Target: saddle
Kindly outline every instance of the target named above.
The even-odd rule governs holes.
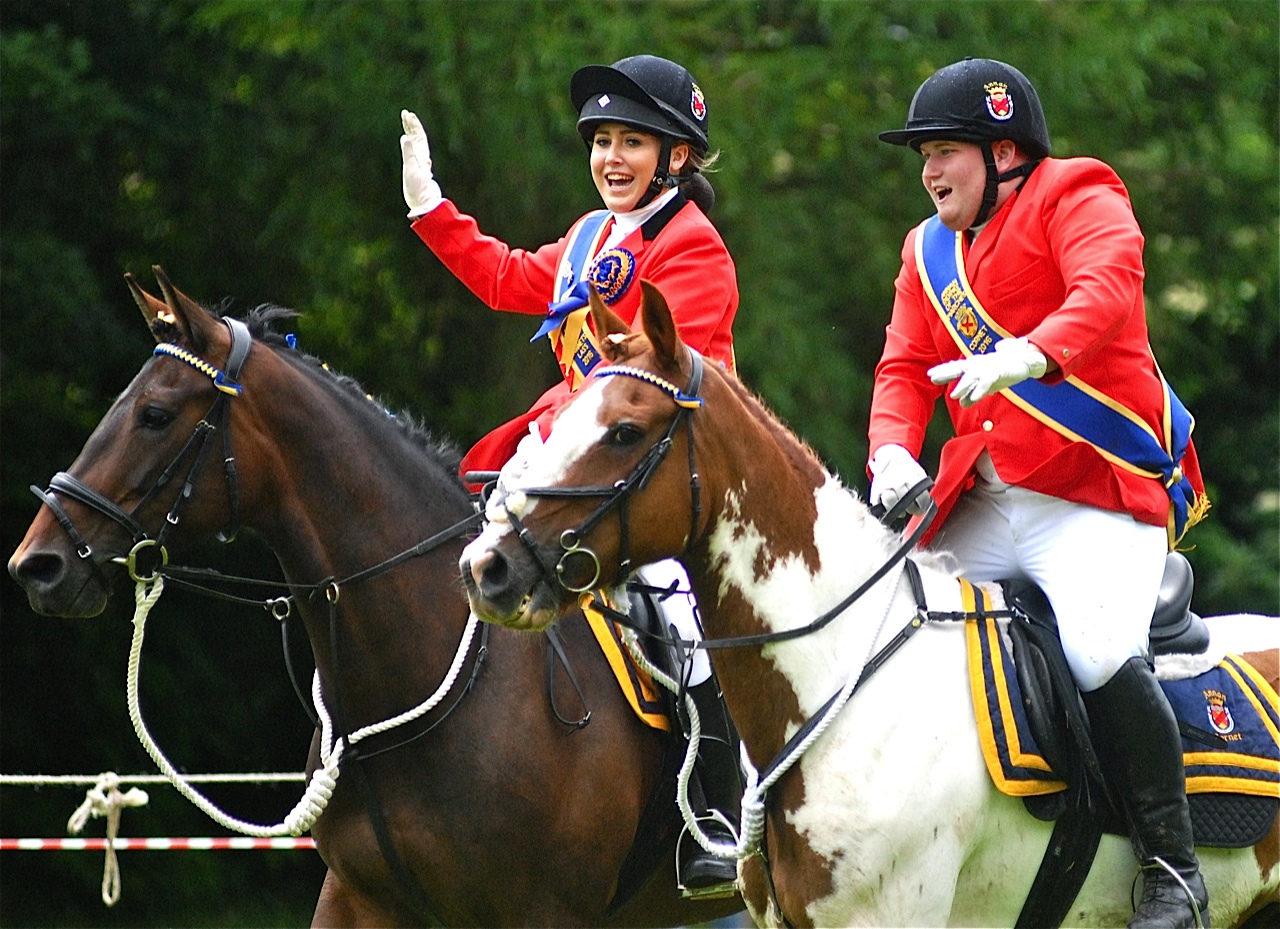
[[[1024,615],[1009,622],[1009,633],[1016,676],[1031,732],[1044,757],[1054,772],[1066,779],[1070,790],[1083,789],[1085,776],[1100,784],[1102,775],[1093,751],[1086,712],[1062,651],[1055,613],[1041,589],[1029,580],[1008,580],[1000,582],[1008,606],[1017,608]],[[1209,646],[1209,632],[1202,619],[1189,609],[1193,590],[1193,573],[1184,555],[1171,551],[1167,557],[1151,626],[1150,643],[1152,655],[1200,654]],[[1060,793],[1025,798],[1029,811],[1042,820],[1057,820],[1068,800]]]
[[[1055,822],[1054,832],[1019,925],[1058,925],[1087,874],[1102,832],[1127,836],[1123,815],[1111,799],[1091,741],[1088,717],[1063,653],[1053,610],[1043,592],[1029,581],[1001,581],[1007,605],[1017,609],[1006,627],[1019,699],[1034,745],[1054,776],[1067,786],[1023,798],[1026,809],[1038,819]],[[1197,792],[1188,796],[1196,845],[1222,847],[1248,847],[1260,841],[1275,822],[1280,798],[1233,792],[1221,768],[1214,768],[1215,782],[1227,785],[1210,792]],[[1209,631],[1203,620],[1189,609],[1193,584],[1192,568],[1181,553],[1169,553],[1149,636],[1152,656],[1204,654],[1209,644]],[[1177,713],[1184,738],[1223,749],[1221,738],[1186,721],[1186,713]],[[1177,709],[1169,684],[1161,683]]]
[[[1008,628],[1016,677],[1030,730],[1049,767],[1068,783],[1068,791],[1023,798],[1030,813],[1045,821],[1055,820],[1072,804],[1080,801],[1072,792],[1087,790],[1106,832],[1124,836],[1123,819],[1099,787],[1104,783],[1091,743],[1087,714],[1065,662],[1052,609],[1040,589],[1026,581],[1002,581],[1007,604],[1017,607],[1025,616],[1012,619]],[[1225,792],[1192,793],[1189,798],[1197,844],[1218,847],[1245,847],[1260,841],[1274,820],[1280,799]],[[1151,630],[1151,655],[1202,654],[1209,645],[1209,631],[1201,618],[1189,609],[1193,584],[1192,568],[1181,553],[1169,553]],[[1184,720],[1180,724],[1185,739],[1213,744],[1213,736]]]

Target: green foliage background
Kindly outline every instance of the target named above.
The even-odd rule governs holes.
[[[1157,357],[1198,421],[1196,436],[1215,508],[1191,537],[1199,612],[1278,611],[1278,420],[1278,8],[1273,0],[1082,2],[600,2],[281,2],[277,0],[7,0],[0,8],[0,529],[5,552],[15,549],[38,504],[25,488],[68,465],[100,416],[147,356],[149,341],[120,277],[159,262],[188,294],[241,311],[267,301],[301,309],[300,344],[464,446],[529,403],[556,375],[545,346],[528,344],[529,319],[486,312],[408,231],[399,185],[398,110],[407,106],[424,119],[443,191],[499,238],[529,248],[556,237],[596,202],[566,89],[575,68],[648,50],[686,63],[706,93],[719,164],[715,218],[737,262],[743,302],[735,330],[741,375],[851,483],[861,488],[872,371],[882,343],[902,235],[930,211],[913,154],[875,142],[875,131],[901,124],[913,89],[936,68],[969,54],[1016,63],[1039,88],[1058,156],[1095,155],[1113,164],[1127,183],[1147,239],[1147,308]],[[272,625],[209,602],[166,597],[144,675],[144,706],[163,746],[189,771],[298,770],[310,729],[288,690]],[[0,860],[0,925],[295,925],[308,921],[323,869],[306,853],[123,853],[124,901],[109,911],[97,900],[101,860],[94,854],[6,852]],[[7,578],[0,629],[0,770],[11,774],[151,771],[128,726],[122,698],[129,604],[118,602],[94,622],[36,618]],[[0,835],[57,835],[80,791],[3,789]],[[209,835],[212,825],[161,786],[146,810],[125,812],[124,834]],[[292,786],[218,795],[241,815],[278,819],[298,795]],[[191,561],[262,574],[274,568],[253,542],[193,554]],[[934,428],[926,457],[935,456],[946,428]]]

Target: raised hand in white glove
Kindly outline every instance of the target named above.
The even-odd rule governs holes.
[[[404,134],[400,137],[403,163],[403,192],[406,203],[409,208],[408,217],[412,219],[424,215],[440,203],[443,199],[440,187],[433,177],[429,143],[419,118],[409,110],[401,110],[401,117]]]
[[[1005,338],[997,343],[993,351],[943,363],[930,369],[927,374],[935,385],[959,379],[949,396],[967,408],[982,399],[1029,378],[1040,378],[1046,373],[1047,359],[1038,349],[1024,338]]]
[[[869,495],[871,505],[882,505],[886,511],[890,510],[902,500],[912,488],[927,478],[927,474],[907,449],[899,444],[886,444],[878,448],[868,464],[873,477]],[[927,489],[919,491],[906,510],[916,515],[925,513],[928,502]]]

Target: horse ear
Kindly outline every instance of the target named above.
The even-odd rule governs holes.
[[[641,281],[642,293],[641,314],[643,329],[653,346],[655,355],[660,366],[664,368],[672,368],[677,366],[677,350],[681,343],[668,304],[656,285],[646,279]]]
[[[130,272],[124,275],[127,284],[151,331],[158,342],[165,341],[157,327],[153,327],[152,323],[157,320],[172,325],[176,324],[176,320],[166,304],[146,292],[138,283],[135,277]]]
[[[593,329],[598,336],[603,353],[610,363],[616,363],[624,357],[622,347],[633,333],[625,322],[606,305],[593,285],[589,289],[588,299]]]
[[[177,289],[171,282],[161,266],[155,264],[152,269],[164,295],[166,307],[193,351],[202,352],[215,337],[216,332],[214,320],[200,305]]]

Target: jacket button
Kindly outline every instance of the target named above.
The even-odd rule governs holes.
[[[982,428],[984,432],[989,432],[993,430],[994,426],[993,422],[989,420],[985,420],[982,424]]]

